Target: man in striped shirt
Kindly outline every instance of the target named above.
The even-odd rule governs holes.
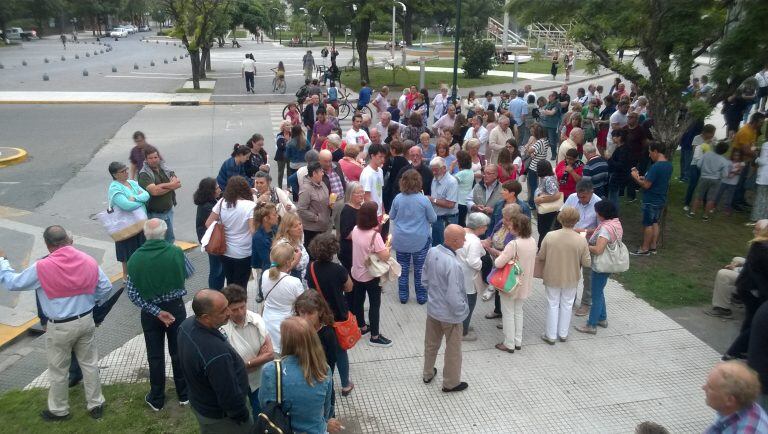
[[[583,147],[584,155],[588,161],[584,164],[582,179],[590,180],[593,186],[593,190],[596,195],[602,198],[607,197],[607,187],[610,173],[608,164],[604,158],[600,156],[594,144],[590,143],[586,143]]]
[[[756,401],[761,390],[758,375],[743,362],[734,360],[717,364],[710,372],[703,387],[705,393],[707,405],[717,412],[716,420],[704,433],[709,434],[762,433],[768,432],[768,416]]]

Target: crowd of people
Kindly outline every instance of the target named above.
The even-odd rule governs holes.
[[[120,162],[110,163],[109,205],[129,212],[141,208],[147,211],[143,231],[115,243],[117,259],[123,263],[127,296],[139,308],[151,379],[145,402],[155,412],[165,407],[165,350],[170,356],[178,404],[190,405],[204,432],[245,432],[281,402],[291,408],[291,424],[294,431],[324,433],[344,429],[335,417],[333,377],[338,369],[343,397],[354,391],[348,353],[359,338],[380,349],[396,345],[388,336],[395,326],[381,316],[382,286],[392,280],[401,304],[410,303],[411,287],[417,304],[426,306],[423,382],[429,384],[437,376],[436,357],[445,338],[442,392],[459,392],[470,387],[461,379],[462,343],[479,339],[470,321],[478,300],[495,302],[485,319],[500,319],[497,350],[511,354],[522,350],[525,304],[537,277],[543,280],[547,303],[546,324],[540,338],[550,346],[567,341],[571,329],[592,335],[609,326],[605,290],[611,271],[629,263],[619,253],[624,232],[620,218],[620,196],[632,202],[642,190],[642,243],[632,254],[643,257],[655,254],[672,171],[665,145],[653,139],[648,99],[634,86],[628,91],[619,79],[605,95],[601,86],[580,87],[572,101],[567,85],[540,98],[531,87],[450,102],[445,88],[430,102],[427,92],[411,86],[397,99],[384,87],[373,100],[380,122],[356,113],[350,130],[342,132],[332,104],[322,102],[322,92],[313,91],[302,114],[294,106],[280,126],[274,155],[267,154],[262,134],[253,134],[244,145],[235,144],[216,177],[202,178],[194,195],[197,235],[209,258],[208,288],[197,292],[192,303],[194,315],[188,319],[184,308],[185,282],[196,270],[174,242],[173,211],[182,182],[157,149],[137,130],[128,166]],[[0,280],[10,289],[36,289],[42,310],[56,328],[66,328],[48,355],[52,383],[46,420],[60,420],[70,416],[66,399],[67,367],[79,361],[92,417],[101,417],[104,402],[98,384],[91,312],[108,298],[108,284],[94,261],[72,247],[66,231],[57,225],[44,233],[51,255],[19,275],[0,257]],[[710,124],[694,137],[688,182],[697,193],[689,213],[712,212],[720,197],[739,198],[739,184],[725,182],[748,171],[743,156],[755,145],[764,115],[757,113],[734,136],[732,146],[741,150],[741,158],[724,159],[728,143],[711,144],[714,135]],[[717,279],[747,306],[748,320],[726,358],[746,358],[765,381],[768,369],[761,351],[750,353],[765,335],[757,326],[768,319],[765,250],[768,225],[754,204],[755,236],[747,258],[730,264],[728,271],[741,267],[742,273]],[[730,362],[717,368],[704,390],[721,387],[735,399],[730,412],[752,411],[764,425],[766,414],[751,407],[758,395],[745,397],[729,388],[737,373],[752,382],[752,370]],[[724,313],[730,296],[724,288],[713,297],[712,314]],[[212,250],[217,230],[223,235],[221,252]],[[356,324],[351,343],[341,324]],[[571,326],[573,315],[586,319],[583,325]],[[277,182],[269,173],[276,164]],[[66,288],[54,281],[65,278]]]

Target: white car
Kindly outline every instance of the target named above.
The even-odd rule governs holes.
[[[110,37],[120,38],[124,38],[128,36],[129,34],[128,30],[124,28],[119,27],[115,27],[110,33]]]

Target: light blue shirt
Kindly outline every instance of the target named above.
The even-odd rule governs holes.
[[[431,224],[436,221],[437,216],[429,200],[421,193],[405,194],[400,192],[393,201],[389,214],[392,222],[392,246],[396,251],[406,253],[413,253],[421,251],[427,244],[431,235]]]
[[[100,267],[98,280],[94,294],[84,294],[68,297],[49,299],[40,285],[36,268],[36,263],[19,273],[14,270],[7,259],[1,259],[0,264],[0,281],[8,291],[16,291],[35,290],[42,309],[46,317],[53,320],[60,320],[79,315],[92,309],[97,301],[103,301],[108,297],[112,287],[112,283]]]
[[[578,198],[577,193],[573,193],[565,200],[563,207],[569,206],[576,208],[579,212],[579,221],[575,224],[574,229],[585,229],[592,230],[596,228],[598,224],[597,215],[594,207],[597,202],[601,201],[601,198],[593,192],[591,200],[586,204],[581,203]]]
[[[438,245],[430,249],[425,260],[422,273],[422,284],[428,291],[427,313],[429,317],[445,323],[456,324],[463,322],[469,313],[469,308],[465,288],[465,281],[462,266],[454,252],[443,245]]]
[[[451,201],[454,203],[453,208],[446,208],[434,205],[435,212],[438,217],[448,215],[453,215],[458,213],[458,182],[453,176],[446,173],[441,179],[433,178],[431,186],[432,199],[441,199]]]
[[[522,125],[523,121],[522,116],[528,114],[528,109],[527,104],[521,97],[517,97],[511,101],[509,105],[509,112],[513,117],[517,125]]]

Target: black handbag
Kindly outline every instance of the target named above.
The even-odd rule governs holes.
[[[276,390],[277,398],[276,402],[269,402],[265,405],[262,405],[262,410],[255,421],[253,433],[264,434],[286,434],[293,433],[291,426],[290,413],[283,408],[282,397],[281,360],[277,359],[274,361],[276,372],[276,381],[277,385]]]

